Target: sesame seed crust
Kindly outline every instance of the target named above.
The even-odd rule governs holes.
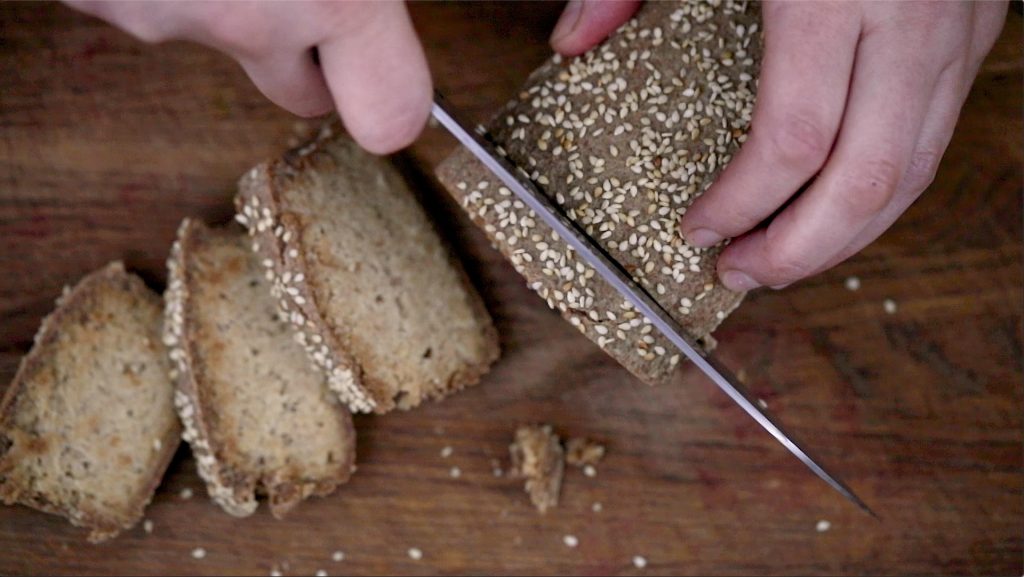
[[[708,348],[715,346],[711,333],[745,296],[728,290],[717,281],[715,267],[721,247],[702,249],[689,246],[678,231],[678,222],[688,206],[708,188],[745,139],[752,114],[761,46],[759,5],[746,2],[647,2],[637,16],[597,47],[582,56],[565,60],[557,55],[533,73],[520,93],[488,126],[500,150],[627,269],[681,325]],[[561,239],[465,150],[460,148],[438,168],[439,179],[534,290],[555,310],[637,376],[652,385],[670,381],[680,359],[673,346],[570,249]]]
[[[181,224],[168,261],[168,285],[165,292],[164,339],[171,361],[171,378],[175,385],[175,407],[184,427],[182,437],[189,443],[210,497],[228,513],[238,517],[249,516],[257,507],[257,495],[266,495],[272,515],[280,519],[307,497],[328,495],[348,480],[355,468],[354,429],[347,409],[332,402],[330,414],[336,418],[340,437],[335,448],[336,466],[326,471],[316,472],[308,470],[296,475],[295,467],[301,466],[297,460],[286,466],[271,466],[267,469],[255,470],[239,462],[237,453],[223,437],[224,407],[211,398],[211,379],[216,379],[210,355],[212,345],[208,337],[203,336],[202,290],[209,277],[205,277],[200,262],[211,248],[229,238],[238,243],[245,234],[235,229],[209,229],[204,224],[185,218]],[[315,375],[317,391],[321,385],[322,373],[310,365],[310,375]],[[191,489],[184,489],[182,499],[191,497]],[[300,362],[305,363],[305,358],[295,350]],[[245,247],[235,245],[239,251]]]
[[[241,179],[236,200],[236,220],[244,226],[253,240],[252,248],[263,265],[274,297],[278,299],[282,312],[296,330],[295,339],[306,351],[311,360],[326,373],[329,387],[353,413],[368,413],[381,408],[367,389],[355,361],[338,341],[326,322],[316,304],[312,290],[303,281],[307,275],[305,262],[300,244],[300,225],[291,215],[280,213],[274,186],[274,170],[295,171],[288,163],[264,163],[252,169]],[[316,151],[316,140],[295,152],[300,159]],[[319,135],[318,140],[328,139],[332,134],[325,130]]]
[[[254,493],[243,489],[237,491],[218,461],[211,446],[201,403],[196,402],[199,393],[192,367],[195,361],[190,342],[186,334],[186,327],[188,323],[186,302],[188,298],[185,263],[182,239],[187,238],[191,220],[187,218],[181,222],[167,262],[168,281],[164,296],[165,301],[164,318],[164,343],[167,348],[172,367],[170,373],[171,380],[175,383],[174,404],[183,425],[182,438],[189,444],[197,465],[198,473],[206,484],[210,498],[231,515],[238,517],[250,516],[258,506]]]
[[[326,123],[310,143],[288,152],[282,158],[256,166],[241,179],[236,200],[236,220],[247,228],[253,241],[252,247],[263,266],[284,314],[296,330],[296,338],[316,365],[328,375],[328,385],[353,412],[382,414],[396,408],[408,409],[425,400],[439,399],[478,382],[500,355],[497,332],[481,298],[455,256],[448,251],[433,229],[419,241],[429,244],[429,255],[444,255],[443,259],[432,259],[428,267],[447,267],[447,270],[434,269],[438,277],[451,281],[442,297],[452,299],[453,312],[473,318],[471,322],[450,315],[450,319],[460,327],[456,342],[472,338],[472,351],[436,381],[422,382],[416,394],[407,394],[394,379],[382,374],[381,361],[366,353],[365,336],[332,315],[327,291],[317,292],[316,280],[337,263],[326,265],[306,233],[318,226],[318,222],[289,204],[288,191],[303,187],[330,174],[347,173],[349,169],[336,157],[340,150],[361,150],[344,135],[339,120]],[[426,214],[405,188],[397,185],[401,178],[396,170],[386,162],[360,153],[359,162],[369,163],[378,182],[388,183],[397,198],[414,201],[418,222],[425,229],[431,226]],[[387,250],[406,250],[395,245]]]

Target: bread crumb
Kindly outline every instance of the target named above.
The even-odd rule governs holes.
[[[633,557],[633,565],[638,569],[644,569],[647,565],[647,560],[642,556],[637,555]]]
[[[549,508],[557,506],[564,472],[564,453],[558,436],[553,433],[551,426],[522,426],[517,429],[514,442],[510,447],[512,466],[511,472],[514,477],[526,479],[525,488],[536,508],[543,513]]]
[[[584,475],[591,478],[596,477],[597,473],[596,468],[591,465],[587,465],[583,467],[583,471]]]
[[[579,542],[578,538],[572,534],[563,536],[563,542],[566,546],[570,548],[574,548],[578,546]]]
[[[143,523],[143,529],[146,534],[152,534],[154,529],[154,525],[153,521],[146,519]]]
[[[335,551],[332,555],[332,560],[335,562],[341,562],[345,560],[345,556],[344,552],[340,551]]]
[[[201,560],[205,558],[207,554],[206,550],[202,547],[198,547],[193,549],[191,553],[192,558],[197,560]]]
[[[410,548],[408,551],[408,556],[413,560],[418,561],[422,559],[423,555],[422,551],[417,548]]]
[[[847,290],[852,291],[857,291],[861,286],[861,282],[859,278],[855,276],[851,276],[846,278],[845,283],[844,283]]]
[[[596,513],[600,513],[603,510],[603,506],[601,502],[596,502],[592,504],[591,508],[592,512]]]
[[[605,447],[597,443],[584,438],[571,438],[566,445],[566,462],[571,465],[581,467],[589,465],[595,465],[605,456]]]
[[[453,453],[453,448],[450,446],[446,446],[440,451],[440,456],[445,459],[449,458]]]
[[[828,531],[831,527],[831,523],[826,520],[819,520],[816,525],[816,532],[822,533]]]
[[[457,467],[452,467],[450,470],[450,476],[453,478],[457,479],[461,477],[461,470],[460,468],[456,466]]]
[[[886,313],[890,314],[895,314],[897,311],[897,304],[894,300],[886,298],[883,302],[883,307]]]
[[[192,488],[185,488],[180,491],[179,495],[180,499],[184,500],[188,500],[192,498],[194,494]]]

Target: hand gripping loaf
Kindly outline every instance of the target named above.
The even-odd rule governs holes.
[[[180,427],[173,405],[173,387],[169,379],[166,352],[160,338],[161,315],[159,298],[136,276],[126,273],[121,263],[113,263],[89,275],[58,300],[56,310],[43,321],[32,348],[23,361],[0,406],[0,498],[7,504],[18,503],[66,517],[75,525],[91,529],[90,541],[103,541],[134,525],[141,517],[180,442]]]
[[[186,219],[181,226],[169,260],[169,283],[165,298],[165,341],[170,348],[176,387],[175,402],[201,474],[214,501],[233,516],[246,516],[256,511],[258,494],[268,495],[272,514],[279,518],[309,495],[327,495],[346,481],[354,468],[355,435],[349,413],[327,388],[325,376],[311,363],[294,339],[292,328],[283,319],[244,232],[233,228],[212,230],[200,223]]]
[[[676,224],[689,205],[708,187],[745,138],[751,115],[760,54],[759,5],[745,2],[647,2],[636,17],[587,54],[564,61],[557,56],[533,73],[520,93],[489,125],[489,132],[504,153],[612,255],[703,346],[714,346],[710,334],[739,303],[744,295],[728,291],[716,279],[715,267],[720,248],[704,250],[691,247],[682,238]],[[440,180],[534,289],[566,319],[642,380],[654,384],[669,381],[680,358],[672,346],[560,239],[462,147],[437,168]]]
[[[237,204],[239,221],[250,229],[251,240],[275,292],[311,358],[329,374],[329,384],[354,411],[383,413],[395,407],[406,409],[477,382],[499,355],[496,331],[481,301],[463,271],[442,242],[421,206],[395,168],[385,159],[369,155],[346,137],[335,134],[338,125],[328,125],[314,141],[285,155],[282,159],[256,166],[241,181]]]

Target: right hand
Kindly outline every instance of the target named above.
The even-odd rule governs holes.
[[[350,135],[364,148],[379,155],[393,152],[410,144],[422,130],[431,110],[432,84],[426,60],[404,2],[133,2],[68,0],[73,7],[99,17],[150,43],[182,38],[198,42],[224,52],[239,62],[257,87],[272,101],[299,116],[317,116],[337,109]],[[318,52],[320,66],[313,60],[314,48]]]

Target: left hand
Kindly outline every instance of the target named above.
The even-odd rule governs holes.
[[[876,2],[793,2],[768,0],[762,5],[765,47],[750,137],[712,186],[688,209],[679,226],[692,246],[709,247],[727,238],[737,237],[720,255],[717,269],[724,285],[737,291],[766,286],[779,288],[835,266],[877,238],[919,197],[933,179],[977,70],[1002,28],[1007,6],[1005,2]],[[572,0],[551,42],[562,54],[577,54],[594,45],[630,15],[637,4]]]

